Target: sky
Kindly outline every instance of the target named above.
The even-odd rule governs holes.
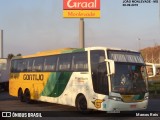
[[[50,50],[62,48],[69,48],[67,47],[75,48],[79,47],[79,18],[63,18],[63,0],[0,0],[0,30],[4,30],[4,57],[6,57],[11,53],[16,55],[20,53],[24,55],[32,54],[41,51]],[[138,6],[123,6],[123,0],[101,0],[101,17],[97,19],[98,18],[88,18],[84,19],[85,23],[85,47],[101,46],[135,50],[138,51],[140,47],[140,49],[147,47],[151,47],[155,45],[160,45],[160,24],[159,3],[139,3]]]

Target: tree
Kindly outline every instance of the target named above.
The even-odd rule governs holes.
[[[22,56],[22,54],[20,54],[20,53],[15,56],[15,55],[11,53],[9,54],[8,55],[8,59],[12,59],[14,57],[18,56]]]
[[[20,53],[15,56],[22,56],[22,54]]]
[[[8,54],[8,59],[12,59],[14,56],[14,54]]]

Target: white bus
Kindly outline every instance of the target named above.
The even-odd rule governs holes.
[[[0,89],[3,90],[1,89],[5,90],[8,90],[9,76],[9,61],[6,59],[2,58],[1,60],[0,58]]]
[[[61,104],[65,105],[74,106],[80,111],[86,111],[89,109],[105,111],[112,111],[116,110],[121,111],[126,111],[146,109],[148,104],[148,99],[149,95],[148,88],[147,77],[144,60],[139,52],[137,52],[119,49],[115,49],[103,47],[90,47],[82,49],[74,48],[69,48],[50,51],[42,52],[27,56],[23,56],[18,58],[12,59],[11,64],[11,71],[9,83],[9,91],[10,95],[19,97],[18,98],[22,101],[29,103],[33,100],[43,101],[48,102]]]
[[[154,77],[160,75],[160,64],[148,63],[146,63],[146,66],[148,77]]]

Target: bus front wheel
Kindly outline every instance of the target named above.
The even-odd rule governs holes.
[[[77,95],[76,102],[76,106],[77,110],[83,113],[87,113],[88,112],[87,107],[87,101],[84,95],[79,95],[78,97]]]

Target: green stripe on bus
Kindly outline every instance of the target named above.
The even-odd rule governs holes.
[[[76,52],[81,52],[86,50],[83,48],[79,48],[81,49],[76,49],[72,51],[73,53]]]
[[[53,72],[55,73],[51,73],[44,88],[44,89],[41,94],[43,96],[50,96],[52,91],[53,91],[58,80],[60,73],[61,72]]]
[[[44,89],[41,94],[43,96],[55,97],[59,97],[63,92],[64,91],[69,80],[71,76],[72,72],[53,72],[55,73],[51,73],[46,85]]]

